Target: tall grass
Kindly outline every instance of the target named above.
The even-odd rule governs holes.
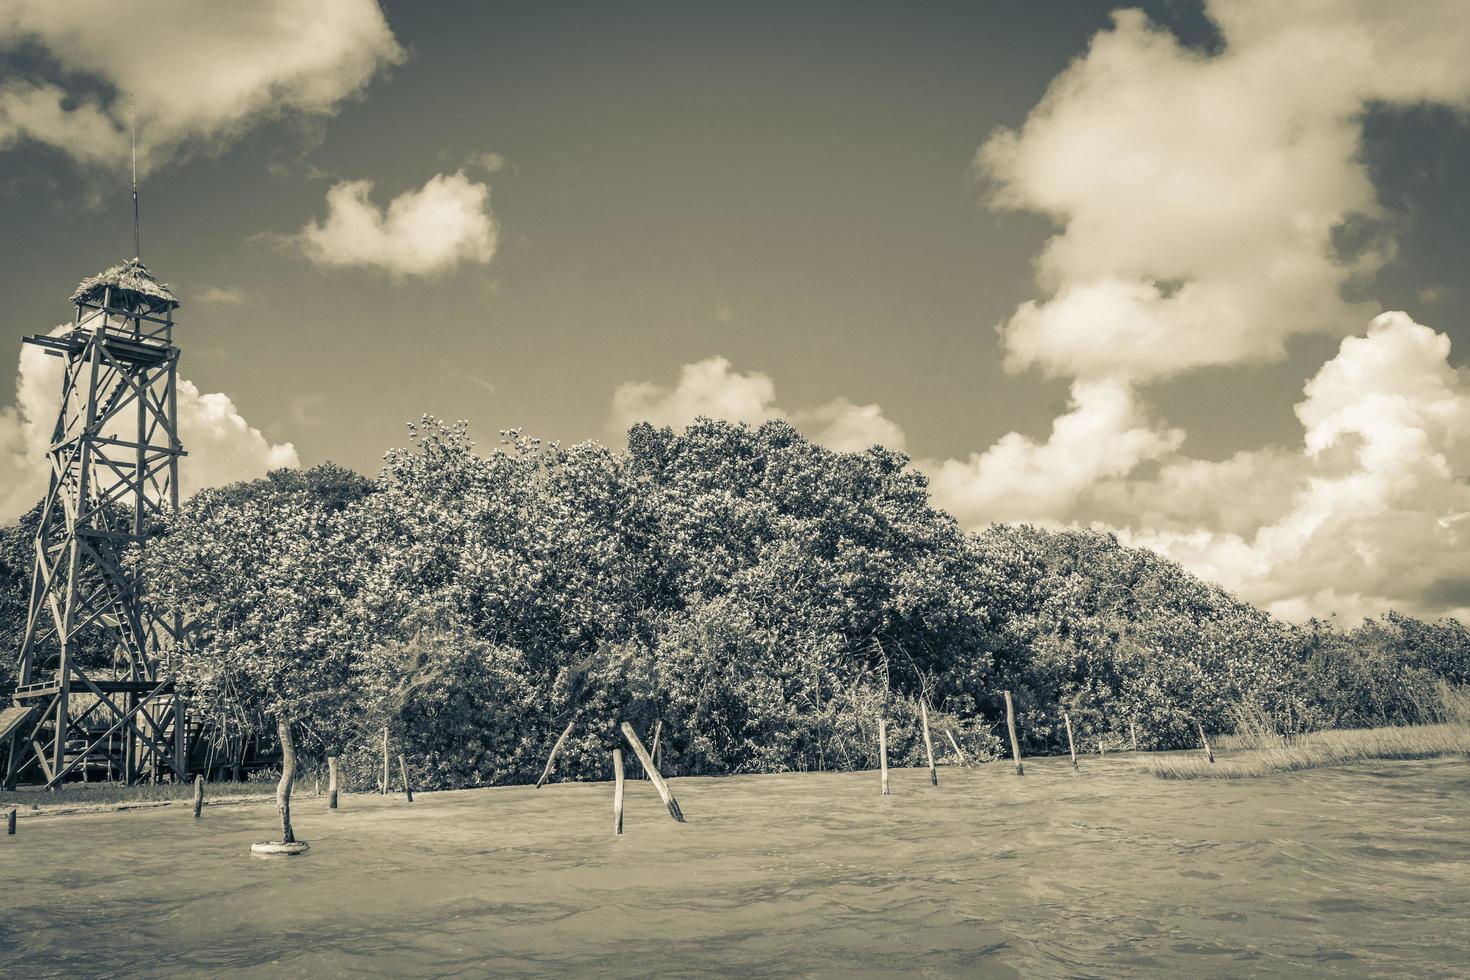
[[[1375,759],[1420,759],[1453,756],[1470,756],[1470,689],[1452,687],[1446,684],[1441,687],[1436,723],[1412,726],[1340,730],[1282,735],[1268,714],[1258,708],[1241,707],[1236,712],[1237,733],[1216,739],[1217,748],[1241,753],[1238,757],[1218,759],[1213,765],[1200,755],[1174,755],[1140,758],[1139,765],[1160,778],[1183,779],[1214,778],[1226,779],[1259,777],[1271,774],[1348,764]]]

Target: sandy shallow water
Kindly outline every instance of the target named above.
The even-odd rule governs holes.
[[[259,976],[702,975],[792,976],[1470,976],[1470,760],[1399,762],[1232,782],[1172,782],[1137,773],[1127,756],[1087,760],[1075,776],[1065,760],[1028,760],[1024,779],[998,764],[970,770],[943,768],[935,790],[922,770],[894,770],[892,796],[879,797],[877,773],[674,779],[688,824],[669,821],[650,783],[630,781],[623,839],[611,836],[611,784],[561,784],[419,795],[411,806],[398,797],[348,796],[335,815],[316,797],[295,806],[296,831],[313,847],[305,858],[252,858],[248,844],[273,836],[273,808],[222,806],[193,821],[187,806],[65,817],[26,816],[16,837],[0,837],[0,976],[170,976],[225,972]],[[67,855],[60,874],[39,862],[57,850]]]

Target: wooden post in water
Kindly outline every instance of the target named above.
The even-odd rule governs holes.
[[[945,733],[962,766],[969,767],[969,764],[965,755],[959,745],[951,730],[946,729]]]
[[[926,703],[921,699],[920,704],[922,728],[925,746],[927,762],[932,785],[938,786],[937,770],[935,766],[930,728],[928,720]]]
[[[879,717],[879,745],[881,776],[881,795],[889,795],[889,785],[887,751],[886,732],[886,717]]]
[[[399,753],[398,758],[399,766],[407,802],[413,803],[413,793],[404,755]]]
[[[381,795],[387,795],[390,779],[389,730],[385,725],[382,735],[382,772]]]
[[[615,784],[613,808],[614,812],[614,828],[615,836],[621,836],[623,832],[623,817],[624,783],[625,778],[622,752],[620,748],[614,747],[612,751]]]
[[[1078,765],[1072,727],[1069,713],[1064,711],[1064,718],[1068,741],[1069,751],[1073,768],[1077,771]]]
[[[1011,693],[1007,690],[1003,692],[1006,707],[1008,732],[1017,774],[1019,776],[1024,775],[1024,768],[1021,760],[1021,756],[1015,723],[1013,703]]]
[[[650,755],[653,759],[655,768],[659,769],[659,757],[662,721],[658,718],[650,745]],[[645,771],[645,779],[650,778]]]
[[[629,723],[623,721],[620,726],[622,733],[657,789],[671,816],[677,822],[686,822],[679,806],[666,782],[653,763],[652,759]]]
[[[17,808],[13,807],[8,810],[6,821],[7,831],[7,835],[15,835],[17,823]]]
[[[195,779],[193,803],[193,815],[195,819],[200,818],[204,801],[204,775],[198,774]]]
[[[1137,753],[1138,749],[1135,722],[1130,719],[1129,728],[1131,744],[1131,750]]]
[[[1207,760],[1212,765],[1215,761],[1213,752],[1201,722],[1196,721]]]
[[[537,789],[541,788],[550,776],[555,761],[565,741],[570,736],[576,718],[570,720],[554,744],[549,755],[542,773],[536,784]]]
[[[334,810],[338,809],[338,757],[334,755],[328,757],[328,779],[329,809]]]

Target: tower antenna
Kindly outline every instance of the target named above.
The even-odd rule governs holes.
[[[141,258],[139,223],[139,207],[137,169],[136,150],[136,112],[134,99],[130,94],[131,147],[132,163],[132,196],[134,224],[134,235],[135,257]]]

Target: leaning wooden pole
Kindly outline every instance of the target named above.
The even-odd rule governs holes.
[[[1204,729],[1201,722],[1197,722],[1197,724],[1203,747],[1208,762],[1212,765],[1215,761],[1213,752]]]
[[[967,758],[957,741],[952,731],[946,729],[945,733],[958,759],[963,767],[970,767]]]
[[[1011,694],[1008,690],[1003,692],[1006,708],[1008,732],[1017,775],[1024,775],[1024,768],[1022,762],[1015,722],[1013,703]]]
[[[655,768],[659,768],[659,757],[662,722],[659,718],[656,723],[650,746],[650,756],[654,762]],[[649,778],[647,773],[645,771],[645,778]]]
[[[1064,712],[1064,718],[1071,761],[1074,770],[1078,769],[1077,755],[1076,753],[1072,727],[1069,712]]]
[[[623,831],[624,782],[625,778],[622,749],[614,747],[612,751],[612,757],[615,783],[613,808],[614,812],[614,828],[615,836],[621,836]]]
[[[879,717],[879,746],[881,777],[881,795],[889,795],[889,784],[886,731],[886,717]]]
[[[926,753],[926,758],[932,785],[937,786],[938,782],[937,771],[934,760],[932,740],[925,701],[921,700],[920,707],[921,721]]]
[[[403,754],[399,754],[398,759],[399,767],[407,803],[413,803],[413,792],[406,765],[406,761]]]
[[[198,774],[195,779],[193,803],[193,816],[196,820],[201,817],[205,791],[204,786],[204,778],[202,774]]]
[[[651,756],[638,738],[631,725],[623,721],[620,726],[622,733],[657,789],[671,816],[677,822],[686,822],[678,803],[666,782],[653,763]]]
[[[552,747],[542,773],[536,784],[537,789],[541,788],[549,778],[556,759],[566,740],[569,736],[575,723],[575,718],[568,723]]]
[[[329,809],[338,810],[338,756],[328,756],[328,779]]]

